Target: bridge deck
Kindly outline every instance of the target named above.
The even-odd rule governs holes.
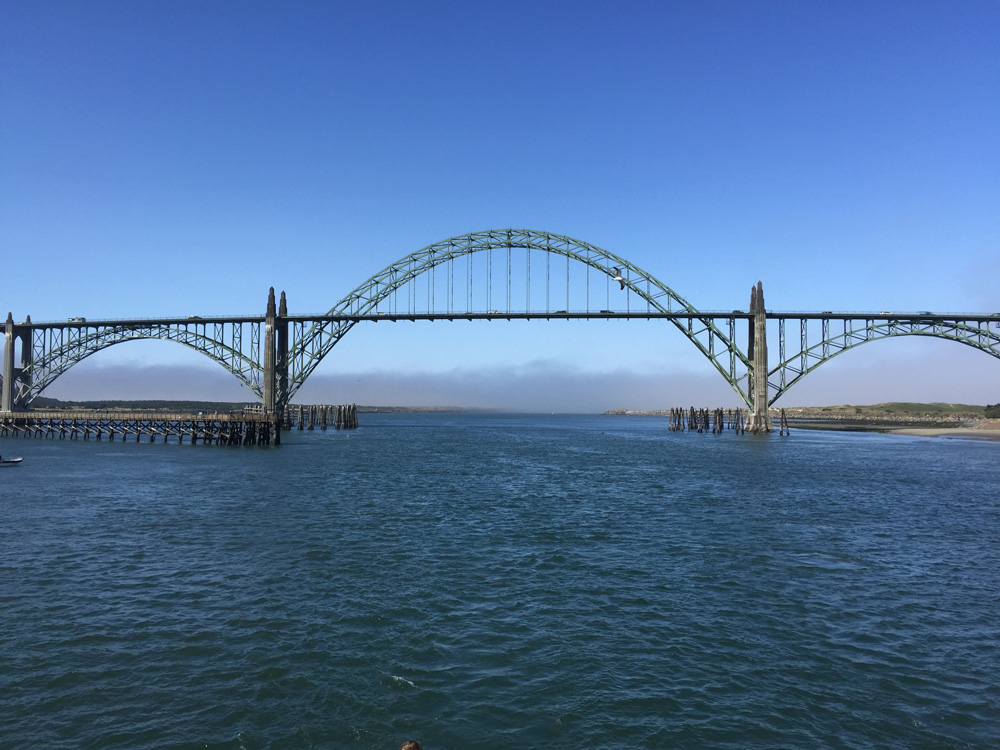
[[[380,312],[368,314],[296,314],[279,316],[282,320],[295,323],[444,320],[610,319],[750,319],[754,314],[740,310],[723,311],[715,310],[679,310],[666,312],[649,309],[610,310],[546,310],[518,311],[493,310],[480,312]],[[768,310],[765,314],[768,319],[855,320],[886,320],[932,322],[958,321],[1000,324],[1000,313],[944,313],[891,311],[780,311]],[[149,326],[171,326],[194,327],[210,325],[253,323],[263,324],[266,316],[206,316],[193,318],[166,317],[161,318],[107,319],[89,319],[85,321],[35,321],[16,323],[18,329],[37,330],[57,328],[125,328]]]

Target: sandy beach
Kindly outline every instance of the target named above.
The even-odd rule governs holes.
[[[871,432],[935,438],[1000,441],[1000,426],[975,426],[971,425],[959,426],[940,425],[934,426],[916,426],[887,422],[878,423],[869,421],[863,423],[836,421],[825,422],[819,421],[804,421],[790,420],[790,430],[817,430]]]
[[[807,419],[790,419],[791,429],[811,429],[841,431],[875,432],[923,437],[1000,441],[1000,419],[971,418],[950,420],[940,424],[908,424],[904,421],[887,418],[879,419],[852,419],[845,417],[815,420]]]
[[[950,427],[928,427],[922,428],[902,427],[883,430],[895,434],[928,437],[937,437],[961,439],[1000,441],[1000,429],[994,428]]]

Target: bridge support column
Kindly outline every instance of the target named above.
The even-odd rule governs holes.
[[[277,337],[275,364],[277,384],[276,382],[276,390],[275,409],[279,417],[279,423],[287,408],[288,392],[288,375],[289,363],[288,358],[289,324],[287,318],[287,304],[285,292],[281,291],[279,307],[275,324]]]
[[[746,429],[755,434],[773,432],[768,410],[768,362],[766,338],[766,316],[762,284],[759,280],[751,293],[750,312],[755,315],[751,323],[749,353],[753,363],[753,371],[751,375],[751,391],[753,403],[753,409],[747,423]]]
[[[21,340],[21,361],[20,372],[18,378],[20,382],[19,393],[14,394],[13,400],[23,403],[23,399],[30,388],[32,382],[31,373],[31,367],[33,359],[32,333],[30,328],[23,331],[20,336]],[[25,322],[30,324],[31,320],[30,316],[26,316]]]
[[[14,347],[15,335],[12,315],[9,311],[5,326],[5,335],[2,377],[2,388],[0,388],[0,411],[7,412],[12,411],[13,401],[14,373]]]
[[[270,287],[266,315],[265,326],[262,395],[263,406],[266,412],[271,413],[275,411],[276,399],[276,375],[275,371],[276,335],[275,329],[276,325],[276,309],[274,288]]]

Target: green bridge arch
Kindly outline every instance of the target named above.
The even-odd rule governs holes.
[[[693,305],[651,274],[624,258],[592,244],[573,238],[548,232],[523,229],[502,229],[463,234],[437,242],[400,259],[365,280],[326,313],[332,316],[370,315],[376,313],[380,303],[387,300],[400,289],[442,265],[461,257],[490,251],[515,249],[542,252],[564,257],[617,281],[643,301],[651,311],[699,313]],[[288,354],[289,367],[287,393],[279,395],[279,400],[287,404],[322,360],[358,321],[354,320],[318,321],[298,336]],[[752,365],[728,334],[719,329],[711,317],[704,317],[696,329],[677,320],[670,320],[702,353],[748,404],[748,397],[739,384],[732,360],[725,364],[716,351],[716,339],[729,360],[731,352],[746,368]]]

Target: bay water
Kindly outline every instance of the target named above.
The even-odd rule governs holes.
[[[362,414],[359,430],[287,432],[278,448],[16,439],[0,439],[2,456],[24,455],[21,467],[0,470],[0,748],[395,748],[412,737],[431,750],[514,748],[1000,748],[1000,442],[796,430],[790,437],[675,433],[655,417],[450,414]]]

